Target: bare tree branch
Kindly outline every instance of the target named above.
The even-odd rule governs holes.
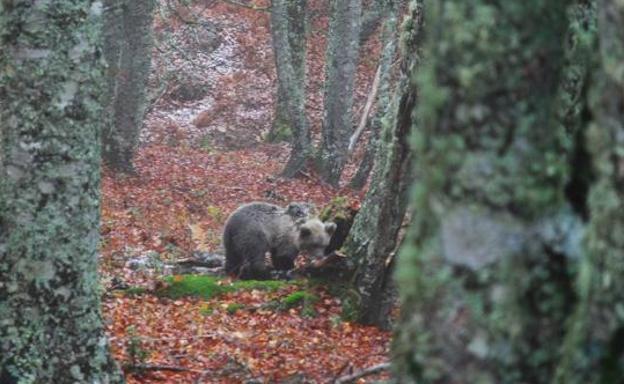
[[[375,374],[386,370],[390,368],[390,363],[386,362],[387,363],[383,363],[375,365],[353,373],[352,374],[343,376],[334,381],[334,384],[346,384],[354,381],[365,376]]]
[[[381,71],[381,65],[378,65],[376,73],[373,82],[371,86],[371,91],[368,96],[361,118],[359,124],[357,128],[351,137],[349,142],[348,151],[349,153],[353,152],[356,143],[364,129],[367,123],[371,108],[376,97],[379,88]]]

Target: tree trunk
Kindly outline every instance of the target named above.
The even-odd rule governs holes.
[[[311,152],[311,145],[310,134],[305,113],[305,59],[306,29],[305,24],[306,0],[289,1],[285,0],[273,0],[271,10],[271,30],[278,77],[278,101],[275,107],[284,109],[276,111],[276,116],[286,116],[289,129],[292,133],[292,144],[290,158],[281,174],[286,177],[293,177],[304,167]]]
[[[383,47],[380,59],[380,70],[381,74],[380,81],[379,90],[376,101],[376,110],[374,115],[370,122],[371,130],[365,153],[356,173],[350,181],[350,187],[354,189],[362,189],[366,184],[370,172],[373,168],[376,150],[379,145],[379,133],[381,129],[383,116],[389,116],[392,103],[391,79],[392,75],[392,62],[395,56],[396,50],[396,36],[398,4],[394,0],[387,8],[387,18],[384,24],[382,36],[382,41]],[[393,121],[387,124],[393,124]]]
[[[397,236],[405,215],[408,198],[407,191],[412,179],[411,165],[412,161],[412,153],[409,143],[409,135],[415,124],[411,114],[416,104],[416,89],[411,80],[416,73],[418,57],[419,39],[422,35],[422,7],[420,3],[410,10],[410,21],[406,23],[406,49],[403,53],[402,72],[398,110],[390,107],[389,112],[397,115],[387,117],[376,156],[371,185],[367,193],[344,248],[349,257],[353,258],[358,266],[354,279],[354,290],[359,294],[358,321],[365,324],[374,324],[389,329],[389,312],[393,303],[393,289],[392,274],[394,263],[393,253],[396,247]]]
[[[624,319],[621,308],[624,296],[624,204],[624,96],[624,39],[622,28],[624,21],[624,4],[618,1],[598,0],[599,61],[589,93],[589,102],[593,119],[585,135],[595,175],[587,200],[589,217],[586,239],[587,252],[579,267],[577,285],[579,300],[574,316],[569,323],[567,342],[564,348],[564,360],[558,372],[557,383],[621,383],[624,376]],[[592,8],[595,2],[588,2],[587,8]],[[593,57],[582,51],[585,57]]]
[[[2,134],[1,151],[4,163],[0,181],[0,383],[122,383],[123,379],[109,352],[100,312],[96,254],[99,236],[100,140],[104,64],[100,58],[101,1],[77,1],[65,2],[0,2],[0,43],[5,51],[0,57],[0,117]]]
[[[318,155],[318,171],[323,180],[334,186],[338,185],[348,154],[347,148],[352,128],[352,111],[355,76],[358,59],[360,24],[362,5],[360,0],[331,0],[330,20],[326,61],[326,73],[324,99],[324,111],[322,129],[322,140]]]
[[[152,0],[104,0],[105,10],[105,36],[104,55],[109,65],[107,95],[108,99],[107,118],[111,119],[103,134],[103,161],[117,172],[134,173],[132,161],[138,142],[139,134],[147,104],[146,88],[150,70],[151,61],[153,8],[156,3]]]
[[[400,323],[394,343],[395,367],[398,383],[546,383],[551,381],[560,358],[566,320],[573,311],[576,299],[573,289],[574,261],[581,257],[582,217],[566,199],[565,186],[569,179],[573,137],[556,118],[556,100],[564,54],[562,47],[567,28],[566,0],[492,1],[431,0],[426,2],[427,28],[426,63],[418,77],[420,96],[418,115],[421,125],[412,140],[415,150],[417,183],[413,197],[415,213],[408,239],[400,257],[397,278],[400,285],[402,308]]]
[[[278,89],[275,115],[271,129],[268,136],[268,141],[276,141],[292,139],[294,122],[290,120],[299,119],[304,119],[303,126],[307,127],[305,114],[291,117],[288,105],[289,98],[294,94],[301,97],[296,101],[305,103],[305,74],[306,42],[307,25],[306,12],[307,0],[287,1],[277,0],[272,2],[271,15],[272,31],[277,29],[279,33],[284,33],[286,37],[280,35],[278,38],[284,38],[289,42],[283,46],[284,40],[278,43],[274,36],[273,47],[277,71]],[[298,110],[305,110],[305,105],[298,106]],[[292,69],[294,74],[283,73]],[[290,60],[290,66],[283,61]],[[302,132],[308,138],[309,132]],[[284,49],[288,52],[279,52]]]

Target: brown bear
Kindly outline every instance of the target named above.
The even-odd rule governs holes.
[[[317,218],[311,216],[314,206],[306,203],[291,203],[285,209],[276,205],[260,202],[253,202],[242,206],[235,210],[228,218],[224,229],[223,240],[226,256],[225,268],[227,273],[235,275],[242,279],[271,279],[271,269],[265,264],[265,254],[269,251],[274,270],[289,270],[294,268],[294,262],[300,251],[307,251],[314,257],[321,257],[331,238],[336,228],[334,223],[324,223]]]

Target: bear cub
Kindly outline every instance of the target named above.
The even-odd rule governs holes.
[[[227,273],[235,275],[242,279],[271,279],[271,268],[266,265],[265,258],[266,251],[270,253],[273,267],[278,270],[289,270],[294,268],[294,262],[300,251],[309,252],[312,257],[322,257],[336,228],[336,224],[331,222],[324,222],[313,216],[314,208],[313,204],[293,202],[285,208],[272,204],[260,202],[253,202],[241,206],[230,215],[226,222],[223,235],[223,240],[226,256],[225,268]]]

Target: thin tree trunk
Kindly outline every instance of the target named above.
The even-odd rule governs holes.
[[[305,24],[306,4],[305,0],[290,1],[286,0],[273,0],[271,10],[271,30],[278,77],[279,90],[282,94],[282,99],[278,101],[276,108],[285,107],[286,111],[278,111],[277,115],[287,116],[292,133],[292,144],[290,157],[283,171],[281,176],[294,177],[299,171],[303,169],[311,152],[311,144],[309,128],[305,114],[305,40],[306,32]]]
[[[0,58],[0,114],[2,136],[0,146],[5,165],[0,176],[0,383],[122,383],[123,378],[109,351],[101,319],[96,257],[99,236],[100,142],[104,64],[100,57],[101,40],[100,36],[102,5],[100,1],[44,2],[0,2],[0,40],[4,51]]]
[[[396,247],[397,236],[405,215],[408,198],[407,192],[413,178],[411,170],[412,152],[409,143],[409,134],[416,124],[411,116],[416,104],[416,90],[412,80],[417,68],[419,39],[422,35],[422,6],[411,8],[410,22],[406,23],[408,30],[403,33],[410,36],[407,41],[403,59],[403,71],[400,89],[398,108],[390,108],[389,113],[396,114],[386,120],[393,123],[384,125],[381,141],[376,157],[371,184],[344,247],[345,252],[356,261],[358,266],[354,278],[354,289],[359,295],[357,321],[366,324],[374,324],[388,329],[390,325],[389,312],[394,301],[392,274],[394,264],[393,253]],[[397,2],[392,2],[391,6],[394,12]]]
[[[326,60],[326,73],[324,99],[324,111],[322,129],[322,140],[318,155],[318,171],[323,180],[332,185],[337,186],[348,156],[348,144],[352,129],[352,112],[355,77],[359,51],[359,37],[362,5],[360,0],[331,0],[330,22]]]
[[[563,60],[563,43],[567,27],[565,0],[493,1],[430,0],[426,2],[427,37],[426,62],[419,77],[419,129],[413,137],[418,181],[413,195],[414,211],[412,227],[399,261],[397,272],[402,304],[401,319],[393,346],[397,381],[403,383],[547,383],[551,381],[560,357],[564,326],[575,304],[572,261],[579,258],[583,224],[581,217],[571,207],[563,192],[571,173],[568,161],[572,138],[556,118],[556,99]]]
[[[109,66],[108,90],[109,106],[107,110],[110,115],[110,125],[103,132],[103,158],[105,163],[118,172],[135,173],[132,161],[138,142],[139,134],[147,104],[146,86],[150,71],[151,60],[153,11],[155,3],[153,0],[104,0],[105,8],[105,40],[104,53]]]

